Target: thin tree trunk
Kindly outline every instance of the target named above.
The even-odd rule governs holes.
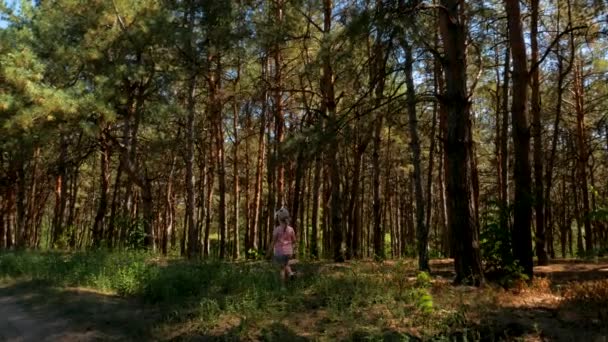
[[[553,133],[550,153],[545,175],[545,192],[544,196],[545,214],[545,218],[547,223],[547,227],[552,227],[549,223],[551,220],[553,208],[553,204],[551,200],[551,193],[553,178],[553,171],[556,155],[559,132],[559,127],[561,119],[565,77],[570,73],[573,65],[574,54],[573,33],[570,33],[570,60],[564,71],[564,66],[563,59],[560,54],[560,44],[557,45],[558,74],[557,95],[555,118],[553,126]],[[558,32],[559,30],[560,16],[559,5],[558,8],[557,20],[558,24]],[[563,255],[565,255],[565,240],[562,240]],[[552,253],[551,257],[554,257]]]
[[[531,228],[532,208],[531,175],[531,170],[529,157],[530,147],[530,130],[528,122],[527,105],[527,89],[529,77],[525,45],[520,12],[520,5],[518,0],[505,0],[508,21],[509,35],[513,60],[513,97],[511,110],[512,114],[513,137],[515,156],[514,176],[515,186],[514,224],[512,232],[513,255],[530,279],[533,274],[533,262]]]
[[[38,203],[36,196],[39,186],[39,171],[40,147],[36,147],[34,150],[32,170],[30,185],[29,190],[29,194],[27,194],[26,217],[25,232],[26,230],[25,239],[27,247],[35,247],[35,241],[36,203]]]
[[[16,248],[22,249],[27,247],[26,215],[26,177],[27,177],[23,159],[26,156],[23,154],[17,157],[16,174],[17,178],[16,191],[16,226],[15,232]]]
[[[189,78],[188,82],[187,97],[187,112],[186,135],[185,175],[186,197],[185,225],[184,230],[186,233],[188,242],[187,243],[186,255],[190,259],[197,257],[199,254],[197,236],[197,225],[195,221],[195,194],[196,182],[194,172],[194,135],[196,110],[195,106],[196,76],[193,72]],[[192,16],[194,11],[192,8],[189,15]],[[194,20],[192,17],[190,20]]]
[[[167,255],[170,238],[174,235],[173,230],[174,221],[173,208],[173,187],[176,158],[174,157],[171,162],[170,171],[168,176],[167,185],[165,196],[164,224],[161,243],[161,250],[163,255]]]
[[[319,208],[319,202],[321,183],[321,161],[319,156],[317,154],[317,158],[315,159],[314,172],[313,188],[312,190],[313,194],[311,231],[310,244],[310,254],[313,259],[317,259],[319,257],[318,240]]]
[[[351,186],[350,197],[347,213],[349,219],[349,223],[351,231],[350,241],[351,255],[356,258],[360,257],[360,244],[359,237],[361,228],[359,224],[358,210],[357,205],[359,198],[359,194],[361,171],[363,156],[367,144],[358,143],[355,148],[353,177]]]
[[[573,167],[571,175],[571,183],[573,195],[574,203],[573,202],[575,221],[576,219],[577,233],[577,253],[580,257],[585,254],[585,250],[583,244],[583,237],[581,219],[582,221],[579,203],[579,195],[578,197],[579,189],[577,186],[577,177],[576,173],[577,173],[576,167]]]
[[[100,139],[100,193],[99,204],[95,218],[93,229],[92,239],[93,247],[100,247],[104,235],[105,217],[107,212],[109,191],[110,173],[110,149],[106,140],[103,136]]]
[[[275,208],[279,208],[286,205],[285,182],[285,164],[281,156],[282,152],[280,150],[284,139],[285,123],[283,108],[283,96],[282,61],[283,57],[282,52],[281,40],[279,38],[273,47],[274,73],[274,106],[275,128],[275,137],[274,156],[277,169],[276,174],[276,203]],[[284,11],[284,0],[274,0],[274,21],[276,25],[283,25]]]
[[[117,244],[119,245],[121,243],[120,236],[116,236],[117,234],[115,230],[116,228],[116,215],[118,204],[118,196],[119,198],[121,179],[123,166],[121,161],[119,161],[118,166],[116,173],[116,177],[114,183],[113,191],[112,200],[110,211],[110,216],[108,222],[108,229],[107,238],[110,248]]]
[[[245,177],[244,188],[243,190],[245,194],[245,242],[245,255],[247,258],[249,252],[252,247],[251,241],[255,239],[255,237],[250,235],[251,234],[252,216],[253,216],[251,199],[250,186],[250,146],[249,137],[244,137],[245,143]],[[246,131],[248,135],[252,133],[251,120],[251,111],[248,109],[246,112]]]
[[[76,238],[77,228],[75,224],[76,214],[76,202],[77,202],[79,186],[78,187],[79,171],[79,166],[75,166],[71,179],[70,201],[69,212],[66,224],[70,229],[69,245],[70,249],[74,249],[76,245]]]
[[[536,225],[536,254],[538,258],[538,264],[542,266],[547,265],[549,261],[546,249],[545,222],[544,213],[543,168],[543,151],[541,117],[541,107],[539,67],[535,67],[531,74],[532,84],[532,88],[530,100],[531,104],[532,128],[534,140],[534,149],[533,153],[534,163],[534,201]],[[539,58],[538,37],[539,5],[539,0],[531,0],[531,64],[535,66]]]
[[[55,208],[53,224],[53,234],[51,242],[51,246],[55,246],[63,236],[64,224],[63,220],[65,215],[67,196],[67,172],[66,168],[68,143],[65,137],[61,138],[60,148],[61,148],[58,166],[59,172],[57,176],[55,203]],[[65,247],[62,240],[60,247]]]
[[[207,185],[205,219],[205,230],[203,242],[204,257],[210,257],[210,240],[211,222],[212,216],[213,198],[213,194],[215,178],[215,153],[213,147],[210,148],[211,153],[209,165],[207,173]]]
[[[240,142],[238,135],[238,115],[240,110],[235,97],[233,105],[233,110],[234,114],[233,119],[234,135],[233,158],[233,221],[234,227],[233,231],[234,233],[233,237],[234,245],[232,258],[236,260],[240,257],[239,228],[240,223],[239,220],[239,170],[238,165],[239,161],[238,154]],[[240,75],[240,66],[238,72]],[[237,77],[237,85],[238,83],[238,75]]]
[[[227,190],[224,145],[224,136],[222,114],[222,105],[220,97],[221,87],[221,78],[222,72],[221,59],[220,55],[208,56],[209,63],[216,63],[215,70],[210,70],[208,75],[209,93],[209,101],[211,108],[211,115],[213,122],[213,137],[215,145],[215,153],[219,187],[219,193],[218,216],[219,224],[218,226],[220,238],[219,247],[219,258],[224,260],[227,255],[226,246],[227,235],[226,194]]]
[[[435,160],[436,140],[437,113],[438,109],[436,101],[433,105],[433,109],[430,138],[429,157],[429,162],[427,174],[426,195],[426,215],[425,219],[427,234],[430,227],[435,227],[435,237],[437,241],[437,224],[432,225],[433,218],[432,214],[433,208],[433,180],[434,164]],[[435,84],[435,93],[439,92],[438,91]]]
[[[510,230],[509,189],[509,181],[508,177],[509,165],[508,137],[509,117],[509,95],[511,70],[510,63],[511,59],[510,52],[510,47],[506,45],[505,49],[503,78],[502,111],[502,122],[500,136],[500,170],[501,174],[500,201],[501,205],[500,212],[500,224],[502,228],[507,231]]]
[[[15,209],[16,211],[15,204],[16,195],[15,192],[15,186],[9,186],[7,196],[6,213],[6,233],[5,231],[6,237],[6,249],[10,249],[14,246],[15,242]]]
[[[154,251],[156,247],[155,240],[154,228],[155,216],[153,202],[153,190],[152,181],[148,175],[147,168],[144,171],[145,176],[145,180],[144,185],[142,188],[143,220],[144,230],[145,234],[144,241],[144,246]]]
[[[2,189],[4,194],[0,198],[0,249],[6,249],[7,243],[7,236],[6,232],[7,224],[7,219],[8,213],[6,209],[7,207],[6,203],[8,202],[6,196],[6,190]],[[2,163],[2,157],[0,157],[0,166]],[[0,150],[0,154],[2,153]]]
[[[302,193],[303,192],[302,185],[305,169],[303,151],[304,150],[300,149],[297,156],[296,161],[295,181],[294,192],[292,198],[292,204],[291,211],[293,218],[292,222],[292,226],[296,229],[296,233],[300,236],[300,243],[301,241],[301,237],[303,236],[301,227],[304,227],[304,223],[301,219],[298,226],[295,221],[298,217],[301,205]]]
[[[566,185],[566,179],[565,174],[562,178],[561,186],[563,214],[562,215],[562,222],[560,227],[561,249],[562,254],[562,258],[566,258],[566,251],[568,244],[568,230],[570,230],[570,222],[568,218],[567,202]]]
[[[428,227],[425,222],[425,208],[424,195],[422,189],[422,178],[421,155],[420,143],[418,135],[418,122],[416,110],[416,96],[414,87],[412,47],[406,42],[404,43],[405,59],[404,64],[407,89],[407,103],[409,123],[410,145],[412,152],[412,161],[414,168],[415,200],[416,202],[416,231],[418,255],[418,266],[420,271],[430,271],[429,263],[428,244]],[[430,199],[431,195],[429,191],[427,195]],[[429,184],[431,181],[431,177],[429,177]]]
[[[341,175],[340,164],[338,160],[338,143],[337,139],[338,121],[336,110],[336,103],[334,85],[334,75],[331,57],[331,51],[324,51],[322,62],[322,74],[321,89],[323,96],[323,100],[322,107],[328,118],[328,123],[327,127],[331,133],[332,141],[330,142],[327,156],[329,159],[329,171],[331,183],[331,224],[333,255],[333,259],[339,262],[344,260],[344,256],[342,252],[342,247],[344,228],[344,223],[342,220],[342,193],[340,187],[340,177]],[[323,0],[324,26],[323,25],[324,32],[327,37],[330,35],[331,31],[333,4],[332,0]]]
[[[577,145],[578,169],[578,177],[577,181],[580,187],[582,195],[582,203],[583,207],[582,218],[584,223],[585,233],[585,247],[587,254],[593,253],[594,246],[592,226],[590,220],[590,205],[589,201],[587,173],[588,155],[587,140],[585,128],[585,113],[584,90],[584,83],[582,66],[582,62],[579,62],[575,69],[574,85],[575,107],[577,119],[576,131]]]
[[[262,110],[260,118],[258,141],[258,152],[257,156],[255,180],[253,201],[251,210],[253,217],[253,221],[251,225],[249,248],[257,250],[261,247],[262,238],[260,233],[261,221],[260,213],[261,211],[262,183],[264,163],[264,156],[266,153],[266,123],[268,95],[266,90],[264,88],[262,99]],[[262,79],[266,80],[268,62],[266,57],[262,62]]]

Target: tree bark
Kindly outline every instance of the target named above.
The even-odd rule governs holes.
[[[210,257],[210,235],[212,214],[213,200],[213,196],[215,177],[215,155],[214,148],[210,146],[211,153],[210,159],[208,164],[207,177],[206,201],[205,220],[205,229],[203,243],[203,251],[204,257]],[[210,138],[213,139],[213,136]]]
[[[115,179],[114,184],[113,190],[112,201],[110,209],[110,216],[108,222],[108,230],[107,237],[110,247],[121,244],[120,238],[123,237],[119,233],[117,237],[116,228],[116,215],[118,204],[118,200],[120,191],[120,187],[123,167],[121,161],[119,161]]]
[[[99,141],[100,145],[100,194],[99,203],[93,226],[92,243],[95,248],[100,247],[104,234],[105,220],[108,204],[110,173],[110,148],[103,134]]]
[[[53,233],[51,245],[55,247],[63,236],[64,224],[63,220],[65,214],[67,198],[67,155],[68,143],[66,138],[62,136],[60,144],[60,154],[58,164],[58,174],[56,178],[55,207],[53,225]],[[65,247],[62,240],[60,247]]]
[[[239,170],[238,166],[239,161],[238,152],[240,143],[238,133],[238,117],[240,109],[235,98],[233,104],[233,129],[234,138],[233,153],[233,218],[234,230],[233,239],[234,243],[233,248],[233,256],[234,261],[240,257],[240,245],[239,241],[240,237],[239,227],[240,223],[239,218],[239,203],[240,199],[239,194]],[[235,84],[235,94],[237,91],[237,87]],[[238,73],[240,75],[240,65]],[[238,84],[238,75],[236,83]]]
[[[513,60],[513,97],[511,109],[512,115],[513,137],[515,157],[514,174],[515,188],[514,225],[512,231],[512,238],[513,254],[526,275],[531,278],[533,274],[533,262],[531,228],[532,206],[531,179],[531,170],[529,157],[530,147],[530,131],[527,110],[527,89],[529,77],[525,44],[522,26],[519,0],[505,0],[506,9],[508,20],[509,38]]]
[[[331,139],[327,156],[329,159],[329,169],[331,185],[331,227],[333,254],[333,259],[338,262],[344,261],[344,256],[342,250],[344,227],[342,219],[342,193],[340,187],[340,179],[341,173],[338,158],[338,122],[337,118],[335,93],[334,88],[334,76],[333,67],[331,59],[331,51],[324,51],[322,62],[322,68],[321,91],[323,95],[323,100],[322,107],[328,119],[328,123],[327,128],[330,133]],[[330,37],[331,29],[333,5],[332,0],[323,0],[324,26],[323,26],[325,37]]]
[[[553,127],[553,134],[551,142],[551,148],[545,174],[545,191],[544,198],[546,226],[550,229],[552,220],[551,219],[554,210],[551,198],[551,192],[553,181],[553,171],[556,155],[559,132],[559,127],[561,119],[565,77],[570,73],[573,65],[574,53],[574,48],[573,33],[570,33],[570,55],[569,62],[564,71],[563,57],[560,54],[560,44],[558,44],[556,49],[558,68],[557,96],[555,117]],[[558,5],[557,23],[558,21],[557,29],[559,32],[560,14],[559,7]],[[562,251],[565,256],[565,240],[562,240]],[[554,257],[552,253],[551,257]]]
[[[506,45],[505,49],[503,78],[502,111],[502,122],[500,134],[500,169],[501,175],[500,200],[501,204],[500,213],[500,224],[502,228],[507,231],[510,231],[509,187],[509,181],[508,177],[509,165],[508,135],[509,119],[509,95],[511,68],[510,65],[511,58],[510,53],[510,47]]]
[[[541,107],[540,86],[539,67],[535,67],[530,76],[532,80],[531,89],[531,105],[532,127],[534,139],[534,149],[533,153],[534,165],[534,200],[536,227],[536,253],[539,265],[543,266],[549,263],[546,247],[544,208],[543,171],[543,152],[541,117]],[[539,59],[538,36],[539,6],[539,0],[531,0],[531,64],[535,66]]]
[[[589,157],[585,125],[585,113],[584,84],[582,62],[579,62],[575,69],[574,85],[575,109],[577,118],[576,133],[577,144],[578,176],[577,183],[579,184],[582,195],[582,203],[583,207],[582,218],[584,223],[585,233],[584,231],[586,253],[590,255],[593,251],[594,247],[593,234],[590,218],[590,202],[589,202],[587,166]]]
[[[410,142],[410,146],[412,153],[412,161],[414,168],[415,200],[416,202],[416,231],[418,255],[418,266],[420,271],[430,271],[428,248],[428,227],[425,222],[425,209],[424,196],[422,188],[421,151],[418,133],[418,122],[416,110],[416,96],[414,87],[412,47],[406,41],[403,45],[404,51],[404,63],[407,91],[407,107],[409,123]],[[430,192],[427,194],[430,199]]]
[[[321,160],[319,156],[315,160],[314,170],[313,189],[313,196],[311,226],[310,246],[310,250],[311,258],[315,259],[319,258],[318,238],[319,212],[319,202],[321,183]]]
[[[286,201],[285,186],[285,167],[284,158],[282,158],[281,145],[284,139],[285,123],[283,108],[283,76],[282,70],[283,64],[282,45],[281,40],[283,37],[278,38],[273,48],[274,70],[274,85],[275,89],[274,94],[275,137],[274,153],[277,170],[276,177],[276,203],[275,208],[279,208],[287,205]],[[279,26],[283,25],[284,19],[284,0],[274,0],[274,18],[275,24]]]
[[[199,255],[197,233],[197,225],[195,221],[195,194],[196,182],[194,172],[194,142],[195,140],[194,133],[196,110],[195,104],[196,76],[193,71],[188,80],[187,97],[187,111],[186,134],[186,146],[185,163],[186,169],[185,176],[186,194],[185,229],[188,239],[186,254],[189,259],[195,258]],[[193,9],[189,15],[193,15]]]
[[[445,9],[439,11],[440,29],[445,55],[443,60],[446,85],[446,92],[443,99],[448,111],[448,133],[444,145],[447,156],[447,177],[448,209],[449,223],[454,250],[456,278],[455,283],[468,283],[480,285],[483,281],[478,233],[478,220],[475,216],[473,173],[471,160],[473,157],[471,135],[470,101],[467,94],[466,59],[466,43],[467,33],[463,4],[458,0],[442,0],[441,4]]]

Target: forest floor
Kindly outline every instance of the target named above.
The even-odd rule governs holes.
[[[97,289],[52,285],[35,277],[12,279],[4,276],[0,286],[0,341],[94,341],[151,340],[174,341],[247,341],[252,340],[275,341],[383,341],[577,341],[608,342],[608,260],[585,262],[577,260],[556,260],[549,266],[535,268],[536,279],[530,284],[520,283],[507,290],[491,284],[478,288],[451,285],[452,260],[432,260],[431,279],[417,277],[414,261],[377,263],[365,262],[337,264],[325,263],[301,263],[295,267],[303,274],[291,285],[255,305],[236,296],[248,296],[258,292],[242,292],[234,297],[231,288],[217,289],[227,297],[218,307],[207,292],[202,301],[189,296],[189,305],[178,300],[157,302]],[[244,262],[234,268],[247,273]],[[317,282],[321,278],[337,280]],[[367,278],[375,280],[367,284]]]

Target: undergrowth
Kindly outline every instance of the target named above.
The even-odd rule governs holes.
[[[497,304],[512,301],[518,303],[518,297],[552,293],[551,281],[541,278],[521,283],[526,291],[506,290],[500,286],[489,285],[482,289],[451,286],[448,279],[417,271],[413,260],[381,262],[362,261],[337,264],[322,262],[300,262],[295,267],[300,276],[283,288],[276,267],[265,261],[230,262],[163,259],[148,253],[95,251],[74,253],[42,252],[0,252],[0,280],[17,284],[33,283],[44,288],[88,288],[142,302],[147,310],[153,310],[154,321],[141,326],[160,340],[242,340],[293,341],[303,340],[342,341],[381,340],[398,341],[454,341],[503,340],[500,329],[495,332],[487,319],[493,315],[509,315],[514,308],[504,308]],[[559,309],[587,307],[590,313],[589,320],[603,322],[607,319],[608,295],[606,281],[575,284],[562,288],[564,300]],[[527,316],[525,309],[519,313]]]
[[[321,321],[328,326],[350,326],[354,328],[368,324],[372,334],[381,333],[381,326],[389,321],[408,322],[413,315],[422,319],[434,313],[433,298],[430,291],[431,277],[424,272],[413,278],[405,276],[410,264],[400,263],[391,266],[375,263],[351,263],[340,265],[321,263],[302,263],[296,266],[301,276],[285,288],[281,286],[277,270],[272,264],[262,261],[232,263],[213,261],[156,260],[152,255],[142,252],[114,252],[98,251],[66,254],[53,252],[0,252],[0,278],[16,280],[34,280],[53,287],[83,287],[139,299],[160,309],[163,324],[168,327],[185,323],[196,326],[196,334],[208,334],[229,317],[238,317],[238,321],[249,326],[240,330],[259,328],[263,321],[270,317],[274,321],[287,320],[314,312],[322,313]]]

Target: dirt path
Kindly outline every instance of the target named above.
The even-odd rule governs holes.
[[[70,330],[70,322],[64,318],[43,316],[41,313],[24,309],[23,304],[20,304],[17,298],[9,296],[10,297],[0,297],[0,341],[14,342],[45,341],[90,341],[99,340],[101,337],[93,331],[83,332]]]
[[[77,341],[132,341],[149,340],[147,334],[150,323],[154,317],[152,310],[144,310],[142,306],[134,302],[114,296],[80,288],[57,288],[44,286],[40,284],[24,282],[0,285],[0,342]]]

